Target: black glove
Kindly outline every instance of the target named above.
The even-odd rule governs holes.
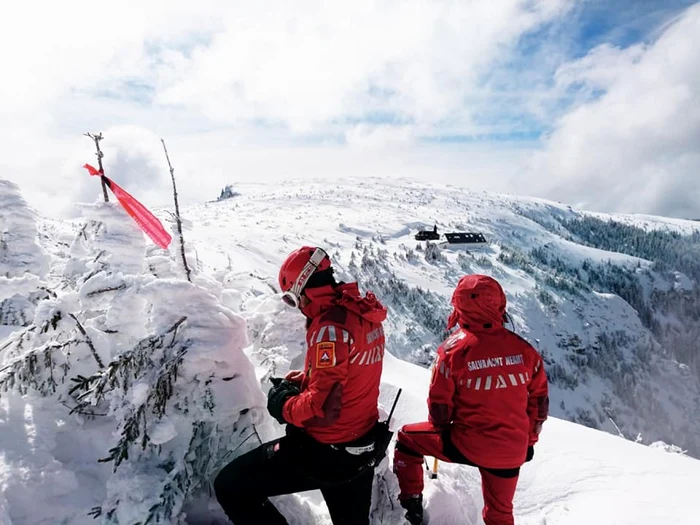
[[[268,393],[268,400],[267,405],[268,411],[272,417],[276,419],[280,424],[284,424],[288,423],[284,419],[282,413],[283,406],[287,399],[300,394],[300,391],[297,385],[284,379],[276,378],[271,378],[273,386]]]
[[[525,462],[529,462],[533,459],[534,455],[534,446],[528,446],[527,453],[526,457]]]

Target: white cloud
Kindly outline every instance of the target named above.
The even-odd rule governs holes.
[[[288,180],[308,180],[323,181],[330,184],[340,180],[358,183],[367,178],[375,179],[398,178],[457,185],[481,190],[508,191],[507,180],[513,169],[523,165],[529,154],[529,149],[514,144],[486,145],[457,145],[450,147],[433,145],[407,144],[373,136],[367,141],[360,141],[347,147],[335,144],[325,146],[245,145],[229,148],[230,138],[228,130],[177,137],[167,143],[181,196],[181,202],[190,204],[214,199],[226,183],[232,184],[254,182],[283,184]],[[169,179],[161,183],[162,190],[158,195],[150,194],[148,204],[172,206]],[[162,148],[156,152],[162,156],[163,173],[167,176]],[[154,166],[160,161],[156,155]]]
[[[586,96],[597,90],[605,91],[601,97],[579,103],[558,121],[542,152],[537,154],[528,179],[520,181],[520,187],[592,209],[655,213],[683,217],[700,217],[700,78],[700,5],[696,5],[666,28],[655,43],[619,50],[606,45],[593,50],[585,57],[561,68],[556,76],[560,87],[580,86]]]
[[[408,125],[376,125],[360,124],[347,130],[345,134],[345,141],[350,147],[357,148],[382,149],[389,147],[408,147],[414,145],[417,140],[415,127]]]
[[[217,122],[230,122],[242,119],[261,119],[283,124],[295,131],[307,131],[340,119],[363,119],[374,113],[390,114],[419,126],[430,126],[445,120],[457,121],[468,128],[473,123],[464,101],[490,63],[514,45],[522,34],[564,13],[566,2],[558,0],[532,2],[524,0],[502,0],[498,2],[431,2],[411,0],[403,2],[381,2],[358,0],[341,4],[329,2],[298,3],[292,2],[259,2],[244,10],[228,13],[223,20],[225,29],[214,37],[210,45],[195,50],[189,57],[173,56],[166,77],[170,80],[159,87],[157,100],[161,103],[182,105],[198,109]]]
[[[421,147],[415,137],[449,134],[478,135],[496,129],[474,120],[474,113],[490,103],[483,76],[494,64],[505,65],[522,35],[563,16],[572,4],[566,0],[515,0],[483,1],[432,0],[327,2],[323,1],[267,0],[256,2],[213,0],[125,0],[110,3],[89,1],[47,2],[14,2],[4,6],[0,24],[0,60],[4,76],[0,86],[0,141],[3,145],[0,174],[20,184],[28,200],[47,214],[73,201],[100,195],[80,166],[94,159],[91,144],[82,132],[104,131],[107,170],[137,196],[146,194],[146,204],[162,204],[157,195],[169,195],[167,180],[156,167],[162,152],[156,138],[164,135],[180,163],[181,184],[190,186],[193,196],[211,195],[234,176],[273,177],[284,171],[296,176],[318,173],[413,173],[423,178],[452,176],[456,181],[481,171],[504,173],[506,164],[468,148],[469,162],[456,152],[439,146]],[[506,147],[481,149],[510,161],[523,153]]]
[[[622,50],[609,44],[603,44],[591,50],[586,56],[574,61],[564,64],[557,69],[554,76],[555,84],[558,89],[564,90],[574,87],[581,87],[586,94],[599,89],[607,90],[615,85],[619,78],[621,70],[628,70],[636,64],[645,53],[645,45],[639,44]]]

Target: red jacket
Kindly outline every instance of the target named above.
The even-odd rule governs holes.
[[[305,429],[308,435],[323,443],[341,443],[355,440],[370,431],[378,420],[378,401],[380,380],[382,371],[385,341],[382,324],[387,314],[386,310],[371,292],[365,298],[361,297],[356,283],[348,283],[334,288],[330,286],[305,290],[312,302],[304,312],[311,319],[307,332],[307,351],[305,361],[305,374],[301,387],[301,394],[286,401],[283,408],[283,416],[289,423]]]
[[[429,410],[431,423],[438,426],[451,424],[451,438],[457,449],[467,458],[480,466],[499,469],[517,468],[524,463],[528,446],[537,443],[539,431],[548,414],[548,386],[542,359],[536,350],[523,339],[501,326],[488,327],[470,331],[461,328],[454,333],[439,347],[429,390]]]

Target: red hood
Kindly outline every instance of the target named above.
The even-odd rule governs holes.
[[[357,283],[344,283],[335,287],[329,285],[305,290],[305,294],[312,302],[301,311],[309,318],[315,318],[323,312],[334,306],[340,306],[373,323],[381,323],[386,319],[387,309],[383,306],[372,292],[367,292],[364,298],[360,294]]]
[[[471,331],[475,331],[503,326],[506,307],[506,297],[499,283],[491,277],[483,275],[469,275],[461,278],[452,297],[452,303],[454,310],[448,321],[448,330],[457,325],[464,327]]]

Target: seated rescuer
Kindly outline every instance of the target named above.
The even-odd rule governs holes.
[[[239,457],[221,470],[214,483],[218,501],[235,525],[259,524],[272,525],[288,523],[267,498],[271,496],[321,489],[334,524],[365,525],[369,523],[374,466],[384,455],[389,439],[378,430],[378,399],[385,344],[382,324],[388,312],[370,291],[362,298],[357,283],[336,283],[329,257],[319,248],[303,247],[290,254],[280,269],[279,282],[285,303],[300,309],[306,317],[307,349],[303,371],[290,371],[284,379],[275,379],[268,395],[268,411],[282,424],[286,424],[286,435]],[[378,439],[384,446],[375,446]]]
[[[398,434],[394,458],[394,469],[400,485],[400,503],[406,510],[406,517],[411,524],[422,523],[423,456],[428,455],[445,461],[478,467],[481,475],[484,501],[483,520],[486,525],[514,525],[513,500],[521,465],[533,457],[535,444],[548,412],[548,384],[541,356],[529,343],[504,327],[506,298],[500,284],[490,276],[470,275],[461,278],[452,297],[453,312],[449,319],[448,329],[460,326],[438,349],[429,391],[429,422],[405,425]]]

